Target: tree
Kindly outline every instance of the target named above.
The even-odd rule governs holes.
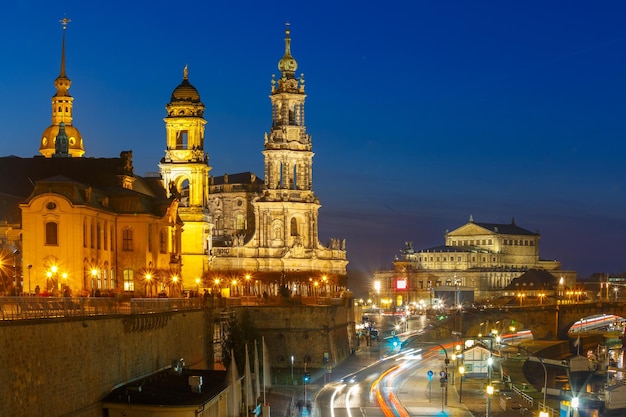
[[[225,367],[228,368],[232,360],[231,351],[233,352],[239,373],[243,374],[245,363],[245,345],[248,344],[249,355],[253,355],[254,349],[254,343],[261,340],[260,334],[251,316],[249,309],[240,309],[238,314],[233,314],[228,322],[226,339],[222,342],[222,356]],[[254,358],[250,357],[251,363]]]

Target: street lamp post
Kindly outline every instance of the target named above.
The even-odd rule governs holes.
[[[175,276],[172,276],[172,290],[173,296],[176,296],[178,293],[178,279],[179,279],[177,275],[173,275]],[[177,297],[173,297],[175,298]]]
[[[95,296],[95,280],[97,273],[98,275],[98,270],[95,268],[94,267],[91,271],[91,283],[92,297]]]
[[[490,417],[490,398],[494,391],[494,388],[490,383],[486,388],[487,401],[486,406],[486,417]]]
[[[145,296],[147,299],[149,295],[148,292],[148,287],[151,287],[151,283],[152,275],[149,273],[148,272],[145,276]],[[150,292],[151,294],[151,291]]]
[[[461,404],[462,400],[462,389],[463,377],[465,372],[465,368],[462,364],[461,366],[459,366],[460,383],[459,394],[459,401]]]
[[[27,267],[28,271],[28,290],[29,296],[31,293],[31,272],[32,266],[30,263]]]
[[[453,364],[452,369],[452,385],[455,385],[455,378],[454,373],[455,367]],[[456,354],[454,353],[452,353],[451,355],[451,359],[454,363],[457,359]]]
[[[544,380],[543,399],[543,412],[545,412],[546,408],[546,403],[547,383],[547,370],[543,358],[539,358],[544,371]]]

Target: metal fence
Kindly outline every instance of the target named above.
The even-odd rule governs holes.
[[[0,320],[6,321],[17,320],[80,317],[100,316],[109,315],[147,314],[188,310],[198,310],[203,308],[203,300],[198,298],[182,299],[130,299],[122,300],[113,298],[83,297],[0,297]]]
[[[285,299],[279,296],[270,296],[266,298],[246,296],[242,297],[176,298],[132,298],[86,297],[53,297],[31,296],[19,296],[15,297],[0,297],[0,321],[80,317],[114,315],[147,314],[193,310],[199,310],[205,308],[225,308],[233,306],[281,306],[295,305],[328,306],[341,304],[342,300],[338,298],[320,297],[292,297]]]

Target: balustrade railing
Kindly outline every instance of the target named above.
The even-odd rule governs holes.
[[[321,306],[339,305],[343,301],[339,298],[323,297],[305,297],[297,296],[286,298],[279,296],[260,297],[256,296],[221,297],[163,298],[120,298],[98,297],[67,297],[15,296],[13,297],[0,297],[0,321],[81,317],[113,315],[148,314],[194,310],[199,310],[205,308],[224,308],[232,306],[239,306],[254,305],[281,306],[298,305]]]

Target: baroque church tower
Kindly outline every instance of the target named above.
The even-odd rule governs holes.
[[[61,20],[63,31],[60,75],[55,79],[56,94],[52,98],[52,124],[43,132],[39,152],[44,156],[49,158],[56,154],[58,156],[63,156],[80,157],[85,153],[82,136],[78,130],[72,125],[73,115],[72,117],[73,98],[68,91],[71,85],[71,80],[66,76],[65,59],[65,41],[67,24],[71,21],[66,18]],[[57,135],[62,139],[64,143],[57,147]]]
[[[206,120],[204,118],[205,107],[196,88],[188,81],[188,68],[184,67],[182,83],[173,90],[170,101],[166,106],[167,116],[164,120],[166,127],[166,145],[165,156],[161,160],[159,166],[161,177],[166,188],[168,197],[175,197],[179,200],[178,213],[184,224],[181,249],[182,274],[188,282],[201,277],[208,267],[208,257],[211,241],[211,220],[208,209],[208,174],[211,169],[208,165],[208,157],[204,150],[204,136]]]
[[[312,166],[313,156],[311,135],[307,133],[305,122],[305,86],[303,74],[296,78],[297,62],[291,54],[290,26],[286,28],[285,51],[278,64],[280,77],[272,76],[270,100],[272,117],[270,131],[264,135],[264,186],[257,191],[254,196],[248,195],[246,203],[235,201],[246,197],[242,190],[256,190],[256,175],[248,173],[212,178],[210,198],[210,207],[226,219],[238,216],[246,221],[244,230],[236,226],[230,227],[231,238],[215,236],[210,268],[217,273],[228,270],[243,273],[301,273],[303,279],[317,279],[319,275],[342,276],[346,274],[346,261],[345,241],[332,238],[327,246],[320,245],[318,233],[318,211],[321,206],[312,188]],[[227,229],[218,225],[216,230],[218,235]]]

